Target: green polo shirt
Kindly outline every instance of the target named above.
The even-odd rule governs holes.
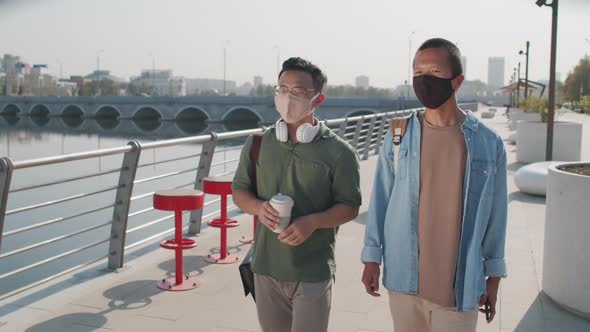
[[[361,206],[361,197],[358,155],[352,146],[338,136],[321,122],[320,131],[311,143],[303,144],[282,143],[276,139],[275,127],[268,129],[263,136],[257,168],[257,198],[269,201],[277,192],[293,197],[295,204],[292,211],[292,221],[298,217],[325,211],[336,204],[341,203],[352,206]],[[256,273],[270,276],[283,281],[316,282],[330,279],[335,274],[335,238],[339,228],[318,229],[303,243],[296,248],[278,241],[278,234],[263,226],[257,228],[255,250],[252,261],[252,270]],[[241,189],[253,191],[250,175],[251,169],[250,152],[252,136],[245,143],[233,182],[233,189]]]

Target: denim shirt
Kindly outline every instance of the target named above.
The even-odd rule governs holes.
[[[506,155],[502,139],[469,111],[460,128],[464,134],[468,153],[465,171],[461,232],[455,278],[456,311],[472,311],[478,308],[479,299],[486,291],[485,276],[506,277],[506,267],[504,255],[507,218],[507,198]],[[366,225],[364,245],[361,255],[361,262],[383,262],[383,284],[388,290],[408,294],[418,294],[418,214],[420,179],[421,126],[415,112],[408,121],[406,133],[400,146],[397,170],[394,170],[394,147],[390,130],[386,135],[379,154],[371,200]]]

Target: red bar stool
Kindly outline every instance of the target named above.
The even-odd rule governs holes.
[[[210,227],[220,228],[221,233],[220,238],[220,254],[209,254],[204,260],[210,263],[225,264],[237,263],[240,258],[234,254],[228,254],[227,249],[227,229],[239,226],[239,222],[238,221],[227,218],[227,196],[232,194],[232,182],[233,178],[228,176],[221,177],[205,177],[203,180],[203,190],[206,194],[221,195],[221,214],[220,218],[207,222]]]
[[[242,243],[247,244],[254,243],[256,234],[257,222],[257,218],[255,215],[253,218],[253,235],[251,236],[242,236],[242,237],[239,241]]]
[[[182,291],[192,289],[200,286],[202,284],[195,278],[189,278],[189,276],[183,276],[183,258],[182,251],[196,247],[196,243],[193,239],[182,238],[182,212],[186,211],[203,209],[204,203],[204,193],[198,190],[186,189],[175,189],[158,191],[153,195],[153,204],[155,209],[175,212],[175,239],[162,241],[159,245],[163,248],[175,251],[175,277],[164,279],[157,283],[158,287],[165,290],[176,291]]]

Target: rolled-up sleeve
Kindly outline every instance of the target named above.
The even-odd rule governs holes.
[[[507,277],[505,257],[505,247],[507,220],[508,199],[507,194],[507,166],[505,149],[502,140],[498,137],[497,165],[493,201],[490,217],[483,240],[483,246],[482,251],[484,262],[484,272],[487,277]]]

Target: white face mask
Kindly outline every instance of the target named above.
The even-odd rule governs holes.
[[[312,114],[313,114],[314,110],[312,106],[313,101],[319,96],[319,93],[314,96],[311,100],[301,97],[295,96],[289,93],[285,94],[280,94],[275,96],[275,102],[276,108],[284,122],[291,124],[297,123]]]

